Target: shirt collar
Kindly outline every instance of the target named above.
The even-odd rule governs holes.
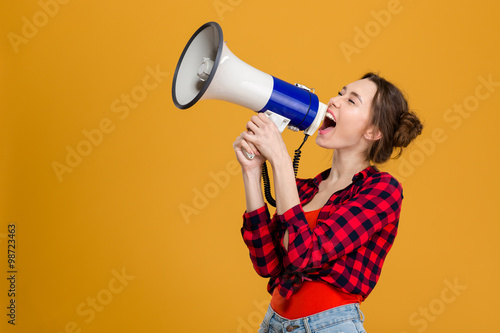
[[[379,171],[376,166],[371,165],[357,173],[353,176],[352,181],[354,183],[360,180],[368,177],[378,172],[380,172]],[[314,185],[317,187],[319,187],[320,182],[327,178],[330,173],[331,169],[331,168],[324,171],[318,175],[312,180]]]
[[[353,176],[352,181],[352,182],[356,182],[360,180],[368,177],[371,176],[379,171],[376,166],[371,165],[366,168]]]

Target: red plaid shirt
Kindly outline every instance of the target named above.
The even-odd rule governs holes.
[[[241,233],[250,253],[250,257],[257,273],[263,277],[271,277],[267,288],[270,294],[277,287],[280,295],[288,299],[302,284],[303,280],[314,281],[322,280],[350,294],[359,294],[365,299],[374,288],[379,278],[384,260],[393,243],[396,236],[402,200],[402,188],[398,181],[387,173],[378,171],[375,167],[371,166],[356,174],[348,187],[333,194],[319,213],[316,227],[311,231],[305,218],[302,206],[311,200],[317,192],[319,184],[330,174],[328,169],[312,179],[296,179],[301,204],[293,207],[281,215],[276,215],[271,219],[267,205],[252,212],[246,212],[243,216],[244,221]],[[287,229],[289,234],[288,252],[282,245],[282,240]]]

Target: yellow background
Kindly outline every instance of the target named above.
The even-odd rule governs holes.
[[[376,71],[401,87],[426,125],[423,135],[399,159],[382,167],[403,181],[405,197],[397,240],[386,262],[379,284],[363,306],[367,332],[454,332],[495,331],[498,306],[498,193],[500,70],[500,5],[494,1],[379,0],[375,1],[276,1],[250,0],[190,1],[83,1],[3,1],[0,7],[0,127],[1,212],[0,247],[0,308],[2,332],[255,332],[269,301],[265,280],[255,274],[239,232],[244,205],[243,189],[232,148],[233,139],[242,131],[252,112],[222,101],[203,101],[188,110],[177,110],[171,101],[171,83],[178,58],[189,38],[204,22],[219,21],[230,50],[248,64],[291,83],[298,82],[314,88],[324,103],[342,87],[368,71]],[[7,225],[16,223],[16,326],[8,325]],[[331,153],[320,150],[311,139],[304,147],[299,176],[311,177],[330,166]],[[287,131],[283,134],[291,152],[299,145],[303,135]],[[70,168],[66,162],[69,148],[86,154]],[[69,167],[58,178],[53,162]],[[84,133],[95,133],[92,146]],[[122,98],[137,96],[126,105]]]

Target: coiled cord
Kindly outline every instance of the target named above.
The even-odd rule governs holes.
[[[271,191],[271,187],[269,178],[269,174],[267,166],[267,162],[264,162],[262,168],[262,175],[264,187],[264,191],[266,199],[271,206],[276,207],[276,202],[272,195]],[[297,176],[299,165],[301,154],[301,150],[300,150],[310,135],[305,134],[304,139],[302,143],[299,148],[295,150],[293,161],[293,166],[295,178]]]
[[[297,176],[299,165],[301,154],[301,150],[300,150],[304,144],[307,140],[309,136],[310,135],[305,134],[304,139],[302,143],[299,147],[299,148],[295,150],[293,162],[293,166],[295,177],[297,177]]]
[[[263,164],[262,169],[262,175],[264,186],[264,191],[266,199],[271,206],[276,207],[276,202],[272,195],[271,190],[267,164],[266,160]]]

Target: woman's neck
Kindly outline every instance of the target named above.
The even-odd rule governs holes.
[[[363,170],[370,165],[370,162],[365,159],[365,158],[358,154],[354,154],[344,153],[338,150],[335,150],[333,155],[332,166],[329,176],[325,179],[328,183],[347,182],[351,182],[353,176],[357,173]]]

